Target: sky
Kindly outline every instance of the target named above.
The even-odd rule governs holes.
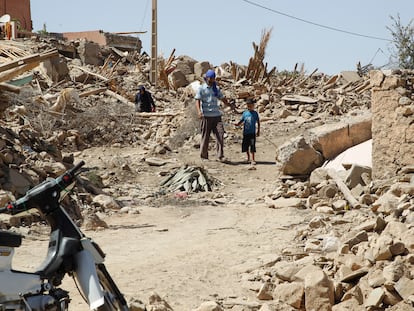
[[[357,61],[363,66],[370,63],[378,68],[387,65],[393,48],[391,33],[388,27],[395,25],[390,16],[400,16],[401,24],[408,25],[414,18],[414,0],[291,0],[287,1],[267,0],[211,0],[207,1],[191,0],[157,0],[157,14],[158,54],[167,58],[175,48],[175,56],[186,55],[198,61],[209,61],[214,67],[232,61],[245,66],[254,54],[253,43],[259,44],[263,31],[272,29],[271,36],[266,49],[265,60],[269,69],[275,67],[279,71],[292,71],[296,64],[303,65],[306,72],[310,74],[316,69],[320,72],[331,75],[347,70],[356,70]],[[146,33],[138,35],[142,42],[144,52],[151,53],[152,0],[118,0],[114,2],[106,0],[31,0],[31,9],[34,31],[40,31],[45,24],[47,32],[67,32],[91,30],[101,30],[108,32],[146,31]]]

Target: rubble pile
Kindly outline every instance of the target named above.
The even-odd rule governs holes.
[[[80,40],[67,42],[52,38],[35,38],[22,42],[2,42],[0,48],[0,110],[2,117],[0,133],[0,203],[10,201],[47,177],[59,175],[74,163],[74,153],[95,146],[142,147],[144,163],[159,163],[150,157],[167,157],[178,150],[198,147],[198,123],[193,104],[194,89],[202,82],[202,74],[213,65],[195,60],[187,56],[175,57],[173,52],[167,60],[160,58],[162,87],[152,87],[148,80],[150,62],[148,56],[128,53]],[[225,299],[203,304],[198,310],[361,310],[408,310],[414,302],[414,242],[413,238],[414,210],[414,167],[405,167],[396,178],[385,180],[373,180],[369,167],[353,166],[339,173],[320,166],[332,155],[332,140],[319,137],[317,143],[298,138],[298,146],[308,144],[320,154],[304,171],[292,170],[284,172],[302,177],[282,176],[274,192],[263,197],[262,201],[270,208],[290,207],[313,210],[319,215],[296,231],[296,244],[257,269],[249,269],[241,276],[257,294],[257,301],[240,304]],[[367,75],[349,72],[328,76],[315,70],[308,75],[303,68],[288,72],[266,71],[262,58],[263,46],[256,47],[256,53],[249,66],[242,66],[231,62],[216,67],[218,83],[227,97],[235,102],[241,113],[246,98],[255,97],[263,126],[269,135],[277,133],[287,139],[300,131],[365,115],[370,112],[372,83]],[[89,219],[101,227],[107,226],[93,215],[95,211],[116,211],[124,207],[120,203],[121,191],[114,186],[109,195],[102,190],[101,177],[90,170],[80,181],[82,195],[67,197],[64,203],[71,207],[75,217]],[[199,167],[187,166],[172,173],[161,184],[168,191],[194,192],[211,190],[216,181]],[[144,85],[152,92],[158,110],[152,113],[136,113],[134,107],[134,98],[138,85]],[[240,117],[226,112],[224,123],[232,123]],[[362,131],[363,135],[346,143],[370,138],[371,131]],[[231,141],[239,135],[228,129],[226,139]],[[120,163],[119,170],[128,174],[131,168]],[[169,304],[163,307],[154,306],[154,310],[170,310]],[[347,124],[338,130],[348,132],[351,127]],[[80,210],[73,207],[80,205],[85,208]],[[371,125],[364,121],[365,129]]]
[[[246,269],[241,278],[247,282],[246,287],[255,292],[262,310],[410,310],[414,302],[414,285],[413,280],[414,254],[414,167],[405,167],[399,176],[388,180],[372,181],[370,168],[353,166],[349,170],[341,172],[340,180],[344,180],[358,204],[358,208],[352,208],[341,192],[335,179],[330,176],[338,174],[322,167],[313,171],[308,180],[304,181],[287,179],[270,195],[263,199],[270,208],[294,207],[300,209],[312,209],[318,212],[316,216],[297,229],[295,237],[296,244],[282,250],[280,255],[262,264],[260,269]],[[230,301],[223,301],[223,305],[232,306]],[[257,282],[261,282],[261,286],[257,287]]]
[[[50,162],[56,175],[64,166],[61,151],[69,153],[93,146],[112,145],[144,146],[149,154],[165,154],[185,144],[192,148],[196,140],[198,122],[193,114],[192,100],[194,88],[191,83],[200,82],[202,74],[211,66],[208,62],[199,62],[184,56],[169,60],[175,74],[181,71],[186,80],[176,89],[165,90],[160,88],[152,90],[157,106],[157,112],[148,114],[134,113],[133,100],[138,85],[144,84],[150,88],[148,81],[149,59],[146,55],[124,54],[119,51],[82,41],[67,42],[56,39],[35,39],[33,40],[2,42],[4,65],[0,66],[0,71],[4,77],[9,77],[14,84],[4,83],[0,86],[1,96],[7,104],[4,110],[4,126],[12,136],[3,139],[19,140],[21,132],[38,142],[24,141],[20,150],[6,149],[2,153],[15,154],[3,161],[5,165],[34,167],[30,159]],[[254,97],[258,99],[258,109],[263,115],[262,120],[270,124],[280,119],[295,126],[319,119],[321,113],[325,113],[335,107],[335,114],[347,113],[354,108],[364,109],[369,107],[369,96],[366,91],[366,77],[336,76],[332,78],[314,72],[309,76],[297,71],[272,75],[270,83],[250,82],[248,68],[232,63],[216,68],[219,73],[219,83],[228,97],[235,100],[241,107],[245,97]],[[51,167],[45,172],[36,168],[39,173],[34,182],[51,173]],[[29,83],[18,85],[22,74],[30,76]],[[12,48],[15,53],[5,55],[6,48]],[[299,97],[286,98],[286,94],[300,94]],[[232,78],[232,72],[238,72],[237,81]],[[177,85],[173,77],[168,76],[173,85]],[[303,100],[304,96],[313,97],[311,101]],[[41,67],[26,67],[41,63]],[[26,149],[32,150],[29,158]],[[14,86],[13,92],[8,88]],[[229,139],[233,138],[230,131]]]

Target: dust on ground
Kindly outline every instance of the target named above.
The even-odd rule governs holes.
[[[245,157],[238,142],[226,142],[225,153],[230,162],[222,163],[212,160],[200,162],[197,148],[178,151],[166,157],[167,165],[159,167],[148,166],[144,160],[145,151],[135,148],[98,147],[87,149],[76,154],[76,161],[85,160],[86,166],[118,176],[111,187],[119,192],[135,190],[141,192],[144,199],[139,202],[138,213],[99,215],[109,225],[108,229],[87,232],[103,249],[107,255],[106,262],[108,269],[127,298],[137,298],[145,303],[153,290],[162,297],[177,311],[194,309],[207,300],[225,301],[229,299],[250,300],[256,293],[243,287],[243,272],[256,263],[261,256],[276,255],[293,242],[294,228],[311,218],[312,210],[299,210],[295,208],[271,209],[261,202],[261,198],[275,189],[278,175],[278,165],[275,159],[275,145],[285,140],[284,133],[271,137],[264,124],[261,131],[268,136],[259,138],[257,143],[256,170],[249,170],[249,164],[242,164]],[[213,176],[221,181],[222,185],[212,193],[195,194],[184,200],[174,198],[169,195],[158,197],[151,195],[157,192],[164,173],[185,164],[202,166]],[[45,256],[48,236],[43,235],[41,239],[24,241],[23,246],[16,250],[14,268],[26,270],[35,269]],[[75,289],[71,279],[67,279],[63,287],[71,290],[72,308],[81,311],[89,309]],[[126,172],[113,169],[115,161],[127,162],[131,170]]]

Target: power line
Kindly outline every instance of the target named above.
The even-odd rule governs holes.
[[[356,36],[372,39],[390,42],[394,42],[392,40],[384,38],[374,36],[366,35],[349,31],[317,23],[307,20],[285,13],[270,8],[259,4],[255,2],[247,0],[241,0],[247,3],[258,7],[283,16],[303,22],[309,24],[316,26],[334,31],[340,32]]]
[[[149,0],[146,0],[146,3],[145,8],[143,12],[144,12],[142,19],[141,25],[139,29],[141,33],[142,30],[143,32],[143,27],[146,17],[148,8]],[[134,48],[137,48],[140,40],[138,34],[137,38],[136,47]]]
[[[141,32],[145,21],[148,9],[149,0],[146,1],[144,12],[143,10],[144,14],[142,20],[141,27],[140,25],[140,30]]]
[[[369,64],[372,64],[373,61],[378,54],[380,52],[385,55],[385,54],[381,48],[378,48],[371,60],[370,59]]]

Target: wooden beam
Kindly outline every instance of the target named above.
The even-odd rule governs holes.
[[[145,118],[156,117],[174,117],[183,113],[179,112],[172,113],[160,112],[136,112],[135,115],[141,117]]]
[[[57,49],[54,49],[47,51],[41,54],[40,53],[40,57],[39,59],[41,62],[45,60],[50,58],[59,56],[59,53]]]
[[[102,88],[93,89],[88,91],[85,91],[79,94],[79,96],[80,98],[92,95],[95,95],[106,91],[107,89],[106,87],[102,87]]]
[[[20,75],[27,71],[31,70],[39,66],[40,62],[38,61],[32,63],[26,64],[17,68],[10,70],[2,75],[0,75],[0,83],[3,82],[10,80],[15,77]]]
[[[27,64],[34,62],[39,61],[40,57],[40,55],[38,54],[33,54],[28,56],[20,58],[10,62],[0,65],[0,72],[2,72],[18,67],[22,65]]]
[[[72,66],[83,71],[90,75],[91,75],[98,78],[103,81],[108,83],[109,79],[101,75],[90,71],[85,69],[85,68],[78,66]]]
[[[0,83],[0,89],[3,90],[4,90],[18,94],[20,93],[21,87],[5,83]]]
[[[49,58],[54,57],[59,55],[58,50],[54,49],[41,54],[34,54],[22,57],[7,63],[0,65],[0,72],[2,72],[21,66],[26,64],[37,63],[41,62]]]
[[[130,106],[134,106],[134,103],[133,103],[126,98],[110,90],[106,90],[104,93],[120,101],[125,104],[129,105]]]
[[[349,189],[339,176],[337,174],[335,170],[331,169],[328,170],[328,175],[333,179],[349,204],[354,208],[360,208],[361,204],[356,200]]]

